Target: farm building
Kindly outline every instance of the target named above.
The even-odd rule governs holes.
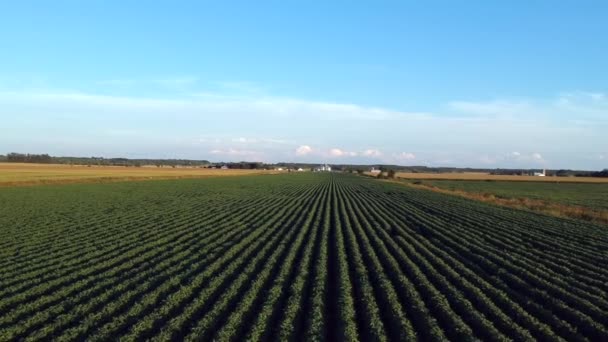
[[[331,171],[331,166],[327,165],[329,164],[325,164],[320,166],[316,168],[315,167],[315,171],[319,172],[328,171],[328,172]]]

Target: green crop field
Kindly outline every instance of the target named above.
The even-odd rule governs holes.
[[[0,188],[0,340],[173,341],[317,340],[336,341],[446,341],[490,340],[608,341],[608,230],[604,226],[478,203],[471,200],[350,175],[310,173],[141,182]]]
[[[421,182],[427,184],[446,189],[478,193],[489,193],[506,198],[528,198],[559,203],[569,205],[574,205],[598,209],[608,209],[608,183],[575,183],[527,182],[505,181],[478,181],[456,180],[442,180],[426,181]]]

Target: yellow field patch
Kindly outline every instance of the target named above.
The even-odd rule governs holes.
[[[51,164],[9,163],[0,163],[0,186],[9,186],[66,183],[96,182],[111,181],[186,178],[197,178],[227,176],[231,176],[278,173],[280,171],[268,170],[246,170],[230,169],[226,170],[205,168],[187,167],[158,167],[154,166],[134,167],[110,166],[94,166]]]

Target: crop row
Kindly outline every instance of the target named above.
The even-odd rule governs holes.
[[[596,341],[608,339],[608,235],[602,226],[499,207],[351,175],[325,173],[134,183],[15,189],[0,194],[0,202],[14,205],[14,213],[0,217],[0,233],[6,235],[0,260],[0,340],[123,341],[213,340],[412,341],[480,341]]]

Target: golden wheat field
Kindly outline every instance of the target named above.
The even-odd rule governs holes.
[[[95,166],[52,164],[10,163],[0,163],[0,186],[28,185],[66,183],[74,183],[131,180],[190,178],[196,178],[261,174],[270,174],[278,172],[273,170],[243,170],[231,169],[227,170],[189,167],[178,167],[174,168],[149,166],[139,167],[105,166]]]

